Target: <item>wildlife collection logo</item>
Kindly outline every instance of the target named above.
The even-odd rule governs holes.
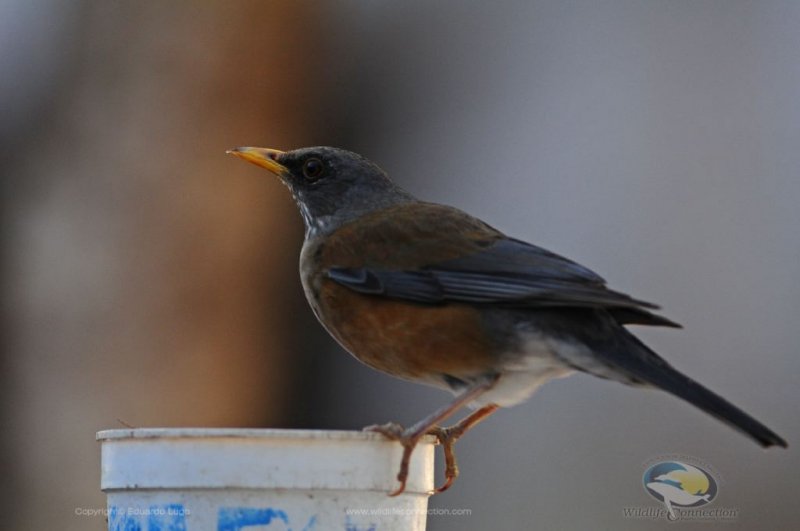
[[[651,497],[664,506],[650,507],[624,507],[623,516],[627,518],[650,519],[660,519],[665,518],[670,521],[732,521],[738,517],[739,508],[708,507],[719,495],[719,477],[711,466],[689,456],[668,456],[654,459],[645,465],[645,469],[642,479],[643,488]]]
[[[654,498],[665,505],[670,520],[678,520],[675,508],[701,507],[712,502],[717,495],[718,489],[715,479],[707,472],[701,468],[679,461],[666,461],[656,463],[647,469],[643,476],[643,483],[646,491]]]

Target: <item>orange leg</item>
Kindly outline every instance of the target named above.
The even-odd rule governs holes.
[[[438,494],[448,489],[459,475],[459,471],[453,447],[456,441],[467,431],[479,423],[495,411],[500,407],[494,404],[490,404],[479,409],[460,421],[455,425],[447,428],[433,427],[428,433],[436,436],[443,447],[446,467],[445,472],[445,484],[435,489]]]
[[[368,426],[363,430],[378,432],[390,439],[400,442],[403,447],[403,453],[397,478],[400,484],[389,496],[396,496],[402,493],[405,489],[411,454],[421,438],[430,432],[438,437],[436,430],[441,430],[436,425],[453,415],[454,413],[492,387],[498,378],[496,377],[488,381],[472,386],[465,392],[458,396],[450,403],[442,407],[409,428],[404,429],[399,424],[391,422],[383,425]],[[451,442],[446,442],[440,437],[440,441],[443,441],[448,469],[455,467],[455,460],[452,450],[452,445],[461,434],[490,413],[489,411],[467,424]],[[468,421],[487,408],[483,408],[463,421]],[[453,482],[450,478],[444,488],[448,487]],[[448,452],[451,458],[448,462]],[[460,423],[453,428],[459,427]]]

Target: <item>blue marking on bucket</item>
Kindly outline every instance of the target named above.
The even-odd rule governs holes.
[[[109,508],[108,521],[108,531],[142,531],[142,527],[139,519],[132,516],[127,513],[127,508],[121,507],[113,506]]]
[[[151,506],[148,518],[148,531],[186,531],[185,510],[183,504],[170,504],[161,506]]]
[[[186,510],[182,504],[168,504],[166,505],[153,505],[147,508],[127,507],[112,506],[109,511],[108,527],[109,531],[187,531],[185,518]]]
[[[288,516],[284,511],[271,508],[265,508],[261,509],[241,507],[232,507],[228,508],[220,508],[218,514],[218,531],[238,531],[248,526],[265,525],[271,524],[274,519],[278,519],[288,526],[289,522]]]
[[[368,527],[361,527],[353,522],[349,515],[345,518],[345,531],[376,531],[378,525],[374,523],[370,523]]]

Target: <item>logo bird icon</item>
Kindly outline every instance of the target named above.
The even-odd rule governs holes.
[[[700,468],[678,461],[659,463],[649,468],[645,474],[644,479],[645,487],[652,496],[665,504],[668,511],[668,518],[673,521],[678,518],[673,507],[692,507],[704,505],[710,503],[716,494],[716,485],[712,477]]]

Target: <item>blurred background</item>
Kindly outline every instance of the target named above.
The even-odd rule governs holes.
[[[104,518],[76,515],[76,508],[102,508],[96,430],[133,426],[236,426],[349,429],[387,420],[412,423],[449,399],[448,395],[390,378],[362,366],[330,341],[305,305],[296,270],[303,226],[289,195],[270,175],[223,154],[234,145],[258,145],[286,149],[322,143],[366,154],[417,196],[461,207],[518,238],[534,242],[588,265],[620,290],[660,303],[686,330],[640,330],[640,335],[675,365],[765,422],[790,441],[790,449],[763,452],[751,441],[677,399],[579,375],[544,386],[530,402],[497,414],[458,443],[462,477],[449,492],[432,499],[432,508],[471,509],[471,516],[430,516],[429,529],[638,529],[663,527],[663,522],[623,519],[622,507],[656,505],[640,486],[645,463],[664,454],[689,454],[715,467],[721,483],[717,506],[739,508],[738,529],[794,529],[798,520],[800,309],[800,3],[788,1],[382,2],[130,2],[1,0],[0,13],[0,171],[2,175],[2,355],[0,359],[4,529],[103,530]],[[731,527],[696,524],[682,529]]]

